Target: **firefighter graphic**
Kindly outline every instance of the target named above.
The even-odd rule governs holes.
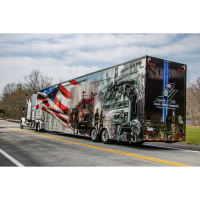
[[[99,109],[97,107],[96,112],[94,116],[95,119],[94,124],[94,125],[97,129],[98,131],[98,127],[99,115],[98,111]]]
[[[166,118],[166,123],[167,129],[171,129],[172,119],[171,115],[169,113]]]
[[[103,116],[103,110],[101,110],[100,119],[99,117],[100,123],[99,132],[101,129],[102,127],[103,129],[103,118],[104,120],[105,116]]]
[[[79,130],[79,123],[78,110],[76,108],[75,113],[75,129],[77,130],[77,134]]]

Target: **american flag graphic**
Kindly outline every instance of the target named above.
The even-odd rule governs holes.
[[[40,90],[37,94],[38,106],[37,104],[36,108],[39,108],[39,104],[41,104],[41,109],[47,112],[52,115],[65,125],[66,125],[69,127],[70,127],[69,118],[69,114],[70,110],[68,106],[70,105],[71,101],[71,89],[76,85],[80,85],[80,83],[75,80],[71,80],[73,81],[66,82],[63,84],[59,84],[55,86],[50,87],[46,89]]]
[[[171,88],[171,84],[169,84],[167,85],[165,86],[170,89]]]

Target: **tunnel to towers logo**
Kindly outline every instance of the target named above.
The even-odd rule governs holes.
[[[175,85],[174,83],[170,83],[166,85],[165,86],[163,89],[163,95],[156,98],[154,102],[154,105],[156,105],[156,108],[168,109],[177,110],[175,109],[180,107],[179,106],[176,102],[176,101],[172,99],[177,92],[179,90],[174,89]]]

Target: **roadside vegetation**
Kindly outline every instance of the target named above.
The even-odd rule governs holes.
[[[186,141],[183,141],[183,143],[193,144],[200,145],[200,126],[186,126]]]
[[[194,81],[188,80],[186,94],[186,118],[191,120],[191,125],[194,126],[200,126],[200,77],[199,77]]]
[[[26,104],[26,95],[27,93],[29,99],[33,93],[34,94],[40,89],[48,87],[52,85],[52,82],[53,78],[43,74],[40,70],[32,70],[28,75],[23,77],[23,82],[13,83],[8,83],[4,88],[1,95],[0,96],[0,117],[5,118],[17,119],[17,120],[26,115],[23,112],[23,108]]]
[[[191,120],[191,126],[186,126],[186,140],[184,143],[200,145],[200,77],[199,77],[194,81],[188,80],[186,95],[186,118]]]

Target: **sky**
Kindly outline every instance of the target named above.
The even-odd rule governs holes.
[[[0,94],[7,83],[23,81],[23,77],[28,74],[34,69],[39,69],[46,75],[53,77],[53,84],[58,83],[60,80],[65,81],[92,72],[118,64],[146,55],[152,56],[168,60],[186,64],[188,65],[188,70],[187,77],[194,80],[200,76],[200,34],[196,33],[190,34],[151,33],[117,33],[94,33],[60,34],[47,34],[9,33],[0,33]]]

